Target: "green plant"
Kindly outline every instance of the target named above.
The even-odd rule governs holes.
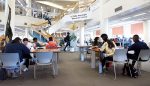
[[[75,41],[77,38],[75,34],[74,33],[70,36],[70,40]]]

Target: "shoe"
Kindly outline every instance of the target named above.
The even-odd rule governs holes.
[[[22,70],[25,72],[28,71],[28,68],[26,68]]]

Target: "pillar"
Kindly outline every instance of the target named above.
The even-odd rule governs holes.
[[[82,23],[80,26],[80,46],[84,45],[84,33],[85,27]]]
[[[150,20],[146,20],[148,21],[144,21],[144,40],[148,45],[150,48],[150,37],[149,39],[150,35]]]
[[[33,15],[32,14],[31,4],[31,0],[26,0],[27,6],[26,11],[27,11],[26,15],[29,16]]]
[[[112,34],[111,28],[110,30],[109,28],[109,24],[108,19],[104,19],[101,24],[101,32],[102,34],[105,33],[109,36],[113,35]]]

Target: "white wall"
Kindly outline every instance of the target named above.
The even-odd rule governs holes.
[[[105,4],[104,4],[102,8],[103,9],[102,16],[103,14],[103,19],[110,17],[117,14],[128,10],[133,8],[138,7],[149,2],[150,2],[150,0],[111,0],[109,1]],[[123,8],[121,11],[117,12],[115,12],[115,8],[116,8],[120,6],[124,7]]]
[[[27,16],[23,16],[17,15],[15,17],[15,26],[27,26],[23,24],[26,23],[28,24],[26,25],[31,25],[31,23],[33,23],[44,22],[46,20],[37,18]]]
[[[0,20],[1,20],[0,24],[4,25],[2,24],[4,24],[5,16],[4,12],[0,12]]]

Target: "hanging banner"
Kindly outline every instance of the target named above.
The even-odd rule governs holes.
[[[73,21],[80,21],[92,19],[89,17],[91,17],[91,13],[89,12],[81,12],[83,13],[71,14],[70,16]]]

